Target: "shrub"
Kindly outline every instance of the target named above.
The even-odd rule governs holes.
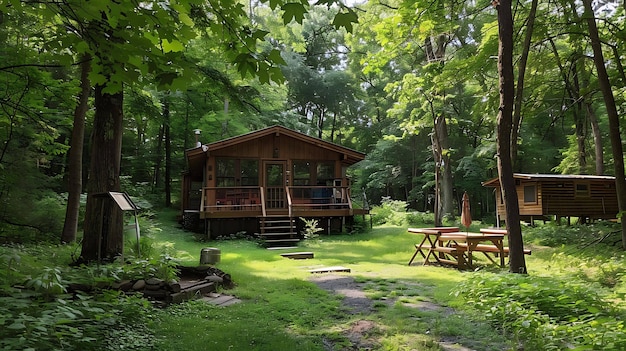
[[[479,310],[491,324],[513,335],[516,341],[523,343],[525,349],[539,350],[562,350],[574,346],[583,349],[614,349],[613,345],[623,345],[626,338],[626,330],[609,303],[601,299],[594,287],[584,283],[578,283],[550,278],[537,277],[515,274],[504,274],[500,275],[481,273],[461,284],[455,293],[465,298],[470,305]],[[613,330],[599,327],[598,323],[607,323],[615,326]]]
[[[303,217],[299,218],[304,222],[304,227],[302,231],[302,234],[305,239],[314,239],[319,237],[319,233],[323,231],[323,228],[319,227],[319,221],[316,219],[310,219],[302,218]]]
[[[406,220],[409,225],[416,226],[430,226],[434,225],[434,214],[429,212],[410,212],[406,214]]]
[[[373,218],[373,224],[379,225],[387,223],[395,225],[404,225],[405,221],[405,216],[407,205],[406,201],[394,200],[388,197],[384,197],[382,201],[380,206],[374,206],[371,211]]]

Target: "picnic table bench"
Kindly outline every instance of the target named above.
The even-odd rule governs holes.
[[[424,235],[420,243],[415,245],[415,252],[408,263],[411,265],[419,253],[424,260],[423,265],[431,264],[431,257],[438,263],[442,263],[454,265],[460,268],[466,267],[473,268],[473,252],[481,252],[494,264],[498,264],[503,268],[505,264],[504,259],[509,253],[509,247],[504,245],[504,239],[508,233],[505,229],[491,228],[487,228],[481,229],[479,233],[461,232],[458,227],[436,227],[432,228],[408,228],[408,233],[420,234]],[[531,254],[531,250],[525,249],[523,254]]]

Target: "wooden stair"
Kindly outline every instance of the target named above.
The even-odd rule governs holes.
[[[280,216],[266,216],[260,218],[259,224],[260,226],[260,237],[265,243],[267,248],[270,249],[293,248],[300,240],[296,232],[295,218]]]

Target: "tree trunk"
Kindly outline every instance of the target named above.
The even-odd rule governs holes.
[[[68,158],[68,199],[63,230],[61,236],[61,243],[67,243],[74,242],[77,236],[80,204],[80,197],[82,190],[82,163],[86,114],[88,109],[88,100],[91,88],[88,76],[91,65],[91,58],[89,54],[83,55],[81,65],[81,91],[79,95],[78,104],[75,108],[71,141],[71,145]]]
[[[95,113],[93,130],[91,138],[91,160],[89,177],[87,185],[88,192],[82,249],[81,256],[78,262],[89,262],[102,259],[110,260],[123,253],[123,215],[121,210],[109,197],[106,193],[120,190],[120,167],[123,126],[123,92],[108,94],[102,92],[103,86],[97,85],[95,89]]]
[[[506,222],[510,249],[509,254],[510,271],[514,273],[527,273],[524,254],[519,212],[519,207],[513,174],[511,154],[511,145],[516,140],[511,140],[513,109],[515,89],[514,84],[513,61],[513,21],[511,7],[511,0],[500,0],[500,5],[496,5],[498,18],[499,42],[498,66],[500,86],[500,104],[497,122],[497,145],[499,178],[505,204]]]
[[[169,96],[165,95],[163,103],[164,129],[165,158],[165,177],[164,181],[165,189],[165,207],[167,208],[171,206],[171,153],[170,120],[170,115]]]
[[[155,153],[156,157],[154,168],[153,185],[153,189],[159,189],[160,187],[161,171],[161,167],[163,155],[162,150],[162,144],[164,137],[164,131],[165,127],[163,123],[159,129],[159,133],[158,133],[156,149]]]
[[[593,11],[591,4],[591,0],[583,0],[583,4],[585,9],[585,17],[587,20],[591,44],[594,54],[594,62],[597,70],[599,87],[602,92],[609,122],[609,134],[611,142],[616,183],[616,189],[618,201],[618,207],[621,214],[626,210],[626,182],[624,166],[624,158],[620,132],[619,117],[611,87],[610,81],[605,67],[604,58]],[[622,235],[622,248],[626,251],[626,220],[621,219]]]
[[[602,137],[600,129],[598,120],[592,105],[591,101],[586,101],[585,104],[587,111],[587,116],[590,122],[592,130],[594,142],[595,158],[595,175],[604,175],[604,163],[603,150]]]
[[[440,207],[441,211],[440,216],[442,219],[447,215],[452,214],[453,204],[453,191],[452,170],[449,152],[450,147],[449,144],[449,138],[445,116],[441,115],[437,117],[435,124],[435,138],[438,144],[441,162],[440,163],[441,176],[440,180],[441,186],[441,202]]]
[[[529,54],[536,15],[538,0],[533,0],[529,14],[522,54],[519,61],[518,70],[517,88],[515,97],[511,133],[511,158],[513,165],[515,165],[517,156],[518,146],[518,139],[522,122],[522,113],[521,113],[523,102],[524,81],[526,68]]]

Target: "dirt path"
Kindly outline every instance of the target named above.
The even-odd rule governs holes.
[[[368,298],[364,290],[365,284],[356,282],[354,278],[346,275],[330,274],[315,275],[311,280],[319,287],[329,292],[343,296],[342,305],[346,312],[352,315],[361,315],[366,316],[374,311],[374,301]],[[342,332],[351,342],[351,346],[337,348],[332,341],[324,340],[325,349],[328,351],[350,351],[377,350],[381,346],[375,336],[379,326],[373,321],[365,319],[361,319],[352,324],[350,328]],[[445,309],[445,307],[426,301],[420,301],[415,303],[405,304],[406,306],[427,311],[437,311]],[[445,341],[440,341],[439,344],[444,351],[474,351],[457,344],[453,342]],[[390,305],[394,303],[394,299],[382,300]],[[454,313],[452,309],[448,313]]]

